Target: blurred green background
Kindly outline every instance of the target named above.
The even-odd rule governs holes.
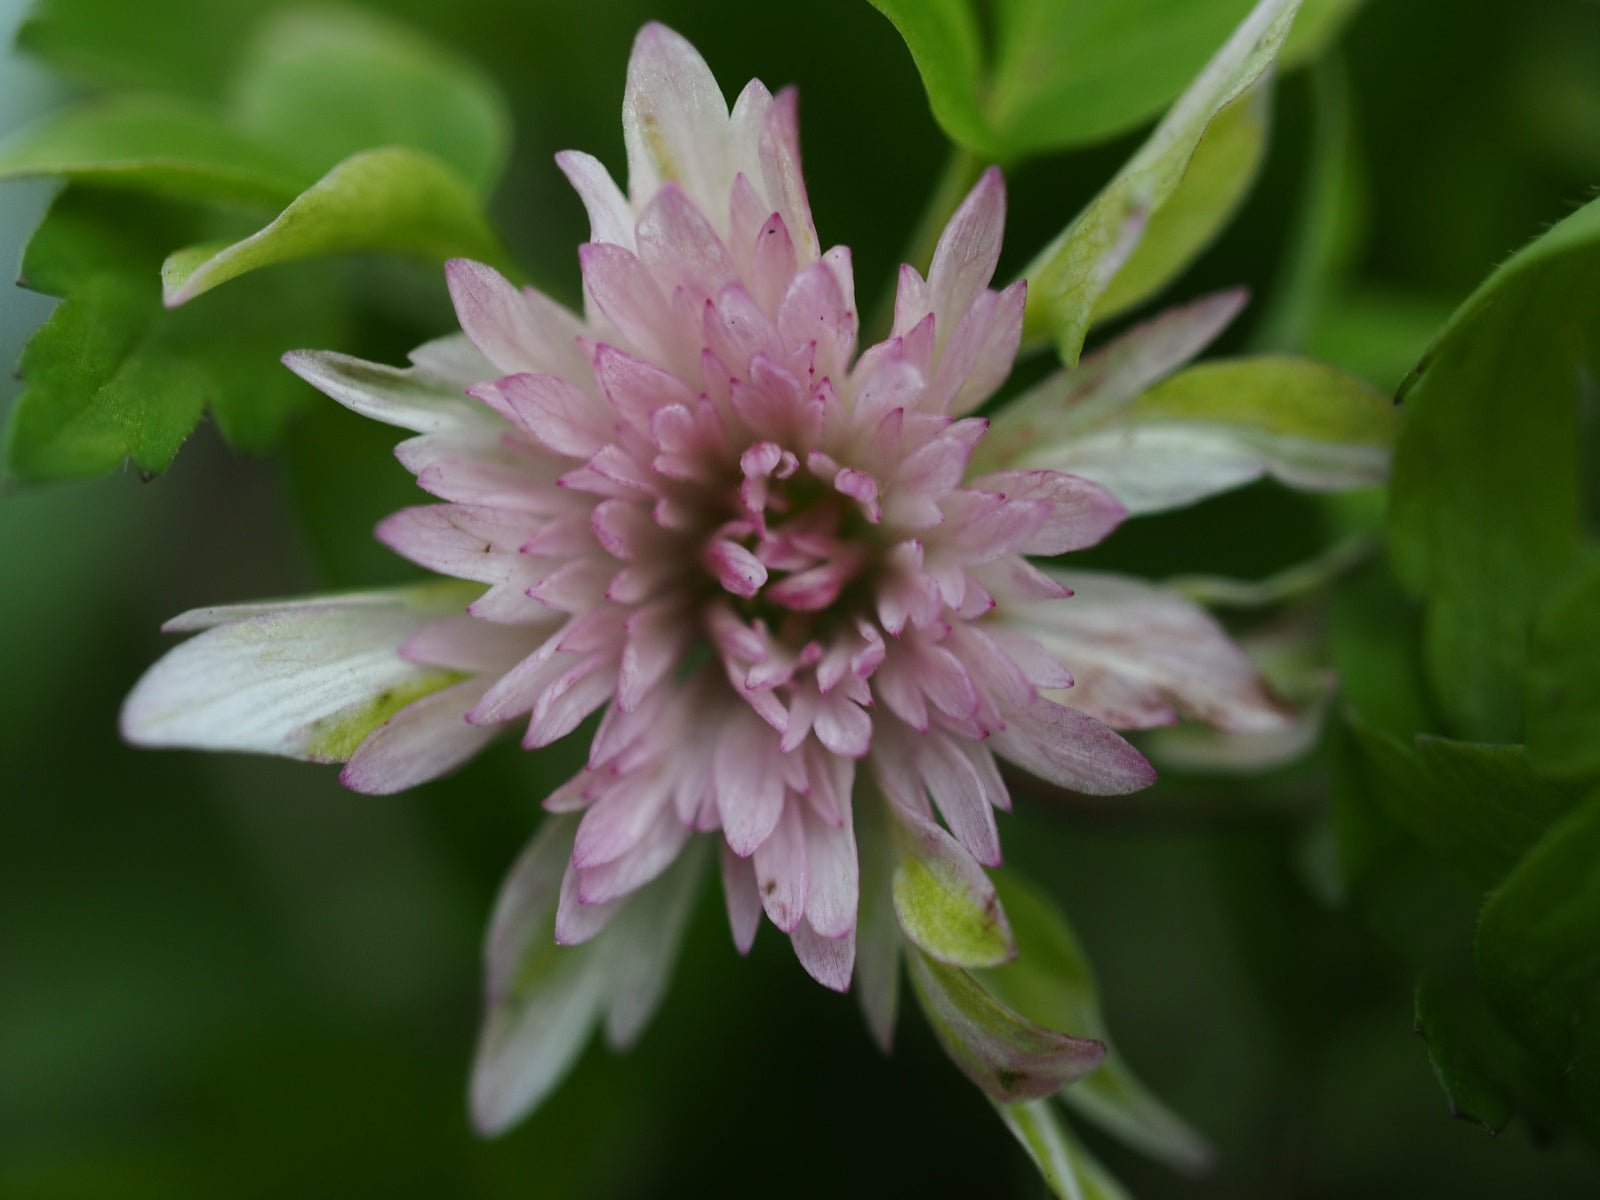
[[[0,640],[10,684],[0,695],[0,1197],[462,1196],[519,1197],[1046,1195],[982,1098],[946,1063],[912,1011],[888,1060],[870,1044],[852,1003],[812,985],[770,928],[746,962],[732,952],[715,889],[708,887],[665,1008],[636,1051],[620,1059],[595,1047],[552,1102],[507,1138],[485,1144],[468,1131],[463,1092],[479,1008],[479,937],[499,878],[538,821],[538,800],[572,765],[572,752],[525,755],[504,744],[455,777],[394,799],[344,793],[331,770],[274,761],[133,752],[114,733],[119,699],[163,648],[161,620],[200,604],[404,579],[409,569],[369,540],[373,522],[416,496],[381,430],[326,404],[308,407],[279,455],[241,458],[203,427],[166,476],[11,493],[0,504]],[[1110,1025],[1135,1070],[1222,1149],[1213,1174],[1187,1181],[1089,1135],[1108,1164],[1142,1197],[1594,1196],[1593,1160],[1515,1125],[1496,1139],[1450,1116],[1412,1027],[1409,973],[1317,880],[1328,773],[1316,763],[1249,784],[1168,779],[1155,795],[1115,806],[1022,805],[1003,831],[1010,860],[1059,896],[1097,964]],[[1243,213],[1171,296],[1244,281],[1258,298],[1230,345],[1302,343],[1392,389],[1447,313],[1497,261],[1587,197],[1600,174],[1600,4],[1573,0],[1369,0],[1331,61],[1280,80],[1272,153]],[[575,299],[583,213],[549,158],[565,146],[589,149],[621,172],[619,106],[629,42],[642,20],[664,19],[699,45],[730,95],[749,76],[800,85],[809,186],[823,240],[851,244],[864,305],[887,279],[946,152],[903,44],[865,0],[608,0],[604,3],[393,0],[380,6],[485,64],[512,101],[517,140],[494,213],[518,258],[547,290]],[[1325,509],[1267,485],[1123,532],[1100,557],[1154,576],[1203,568],[1257,576],[1302,557],[1325,537]],[[1021,267],[1138,144],[1138,136],[1015,171],[1005,271]],[[386,263],[340,266],[371,292],[371,315],[348,350],[391,359],[451,324],[438,272]],[[266,0],[150,0],[192,16],[199,47],[183,89],[211,89]],[[74,83],[10,55],[0,71],[0,133],[72,95]],[[13,265],[53,189],[12,182],[0,194],[0,256]],[[1329,250],[1310,276],[1293,270],[1317,171],[1328,172]],[[51,302],[18,290],[0,310],[0,353],[10,362]],[[1337,141],[1326,97],[1350,96],[1348,142]],[[6,42],[23,5],[0,0]]]

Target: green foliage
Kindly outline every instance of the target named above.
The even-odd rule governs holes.
[[[892,875],[891,890],[894,912],[902,930],[917,947],[938,961],[960,967],[991,967],[1014,957],[1016,950],[1006,916],[989,878],[943,828],[931,822],[903,816],[897,829],[899,861]]]
[[[322,8],[293,8],[275,15],[258,33],[241,63],[231,105],[238,123],[282,145],[313,177],[354,154],[373,147],[401,145],[428,152],[453,168],[478,194],[488,193],[499,176],[511,136],[503,99],[480,71],[406,29],[353,10]]]
[[[1126,307],[1172,276],[1223,222],[1242,192],[1235,175],[1258,158],[1265,128],[1248,110],[1256,101],[1252,92],[1274,61],[1294,21],[1298,0],[1264,0],[1216,53],[1139,150],[1089,205],[1022,273],[1030,281],[1024,340],[1052,339],[1065,363],[1076,363],[1086,333],[1109,292],[1112,307]],[[1120,273],[1131,265],[1133,282],[1111,291]],[[1137,253],[1147,232],[1154,232],[1153,250]],[[1212,148],[1200,150],[1207,137],[1216,139]]]
[[[28,385],[11,410],[5,449],[7,471],[23,481],[81,478],[111,470],[126,458],[147,475],[164,469],[208,406],[225,436],[244,449],[262,449],[274,441],[288,418],[307,396],[304,388],[276,364],[282,353],[309,340],[339,334],[343,317],[320,288],[273,283],[253,296],[193,310],[169,313],[160,303],[158,239],[167,231],[188,228],[186,217],[164,205],[71,188],[55,204],[24,258],[23,276],[34,288],[66,297],[24,350],[19,371]]]
[[[1574,780],[1592,780],[1600,776],[1600,631],[1600,563],[1591,559],[1581,564],[1551,595],[1534,626],[1527,672],[1527,751],[1536,769],[1552,777]]]
[[[287,206],[270,224],[240,242],[191,246],[170,255],[160,268],[166,305],[178,306],[242,274],[275,264],[324,255],[365,251],[387,251],[437,261],[457,256],[504,263],[504,251],[472,195],[455,172],[428,154],[401,146],[357,152]]]
[[[1568,794],[1534,776],[1524,747],[1462,743],[1424,735],[1412,747],[1395,737],[1362,727],[1351,720],[1366,764],[1368,788],[1391,817],[1431,852],[1460,871],[1482,892],[1496,885],[1553,821],[1571,806]]]
[[[304,184],[301,168],[268,141],[249,136],[203,105],[167,97],[119,95],[65,110],[7,139],[0,147],[0,179],[33,176],[50,176],[184,198],[256,205],[277,205],[291,200]]]
[[[1025,1149],[1054,1195],[1064,1200],[1128,1200],[1128,1192],[1076,1141],[1049,1100],[1036,1100],[1023,1103],[997,1106],[1005,1124]]]
[[[1063,1102],[1077,1113],[1137,1149],[1184,1171],[1198,1171],[1211,1161],[1211,1151],[1204,1140],[1156,1098],[1133,1073],[1109,1041],[1091,966],[1065,917],[1044,895],[1008,872],[996,880],[1017,937],[1017,960],[978,976],[997,998],[1020,1014],[1048,1028],[1069,1030],[1107,1044],[1105,1059],[1092,1074],[1059,1094]]]
[[[1420,977],[1415,990],[1415,1028],[1426,1044],[1430,1061],[1453,1116],[1475,1123],[1491,1135],[1499,1133],[1510,1122],[1516,1103],[1500,1078],[1484,1066],[1485,1055],[1499,1049],[1505,1039],[1470,980],[1449,976],[1437,969],[1429,969]]]
[[[36,0],[16,33],[18,49],[68,74],[101,86],[120,86],[201,96],[217,96],[230,76],[233,60],[227,49],[238,45],[273,0],[163,0],[158,4],[129,4],[116,0]]]
[[[1593,1138],[1600,1138],[1600,870],[1600,793],[1596,794],[1549,830],[1491,898],[1482,913],[1476,945],[1476,963],[1492,1009],[1540,1065],[1542,1081]]]
[[[1009,0],[993,6],[993,30],[986,31],[974,0],[871,0],[903,36],[921,75],[935,117],[951,139],[976,154],[1003,162],[1107,139],[1147,121],[1171,101],[1252,7],[1250,0]],[[1361,0],[1311,0],[1290,47],[1296,62],[1313,57],[1334,37]],[[994,54],[985,54],[986,33]]]
[[[209,101],[118,91],[46,120],[0,146],[0,178],[46,174],[118,190],[108,199],[72,199],[51,216],[24,265],[24,280],[65,300],[24,351],[20,369],[29,387],[11,412],[5,469],[15,478],[36,481],[96,475],[127,459],[146,474],[163,470],[208,406],[227,440],[252,451],[270,446],[308,393],[275,363],[288,348],[341,342],[357,298],[324,278],[275,275],[190,313],[168,312],[228,280],[271,264],[352,252],[390,252],[435,262],[459,254],[506,264],[504,250],[482,214],[483,197],[499,173],[509,138],[502,101],[479,73],[392,23],[342,9],[294,9],[277,14],[243,45],[226,97]],[[21,33],[22,45],[98,72],[108,81],[168,85],[118,68],[117,46],[97,40],[93,5],[43,4]],[[173,209],[151,221],[149,206],[128,193],[282,211],[254,233],[230,218]],[[187,64],[191,49],[179,29],[157,61]]]
[[[1004,1105],[1049,1096],[1095,1069],[1105,1052],[1100,1042],[1071,1035],[1033,1022],[1000,1002],[973,973],[945,964],[914,950],[907,955],[912,988],[941,1045],[958,1068],[992,1100]]]
[[[1426,647],[1430,681],[1452,732],[1473,739],[1520,741],[1525,727],[1523,678],[1533,624],[1553,586],[1576,565],[1582,542],[1575,418],[1582,369],[1600,361],[1600,201],[1592,201],[1503,264],[1452,316],[1401,393],[1409,415],[1396,450],[1389,528],[1395,563],[1402,580],[1426,604]]]

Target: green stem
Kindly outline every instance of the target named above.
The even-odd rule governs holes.
[[[984,162],[960,146],[952,146],[950,154],[901,259],[926,274],[939,237],[948,221],[982,172]],[[892,325],[895,287],[893,279],[872,311],[872,318],[864,328],[874,342],[885,336]]]

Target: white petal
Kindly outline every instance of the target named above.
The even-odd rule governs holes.
[[[418,432],[493,426],[496,420],[481,405],[466,396],[464,387],[442,381],[415,368],[403,369],[369,362],[343,354],[321,351],[294,351],[284,355],[284,363],[294,373],[342,405],[362,415],[385,423]]]
[[[629,195],[635,207],[642,209],[665,182],[677,181],[709,213],[719,213],[726,200],[731,176],[727,167],[729,112],[724,98],[706,62],[686,39],[661,24],[649,23],[639,32],[630,58],[623,110],[624,135],[629,169]]]
[[[399,656],[400,643],[436,616],[413,604],[414,589],[399,589],[386,602],[368,593],[352,604],[335,597],[267,608],[248,606],[243,617],[222,616],[220,610],[200,610],[177,619],[177,629],[209,628],[163,657],[141,679],[125,703],[120,720],[123,736],[136,744],[261,752],[320,761],[345,761],[368,733],[406,703],[454,682],[450,674],[417,666]]]
[[[570,1069],[598,1019],[607,981],[604,959],[592,947],[562,948],[551,940],[557,893],[575,822],[552,817],[520,858],[502,887],[491,924],[486,954],[488,1015],[479,1040],[471,1082],[471,1105],[474,1123],[481,1133],[494,1134],[506,1129],[541,1101]]]
[[[577,151],[564,151],[556,155],[556,162],[583,201],[590,220],[592,242],[608,242],[634,249],[634,213],[626,198],[602,163],[589,154]]]
[[[613,1049],[623,1050],[635,1042],[659,1005],[670,977],[704,874],[709,839],[697,837],[668,872],[632,900],[607,932],[603,944],[611,968],[610,1003],[606,1020],[606,1037]]]
[[[1097,572],[1055,572],[1052,576],[1075,592],[1071,598],[1057,602],[1020,606],[1007,618],[1042,642],[1074,677],[1075,686],[1056,695],[1058,700],[1117,728],[1148,728],[1188,717],[1233,732],[1266,732],[1284,729],[1290,722],[1285,710],[1267,693],[1254,666],[1207,611],[1173,591],[1132,578]]]

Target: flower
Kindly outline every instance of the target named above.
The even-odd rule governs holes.
[[[998,170],[985,172],[942,233],[927,276],[901,268],[891,336],[861,352],[849,250],[820,248],[801,178],[795,95],[749,83],[729,112],[705,62],[678,34],[647,25],[631,56],[623,115],[629,174],[626,196],[594,158],[572,151],[557,157],[590,213],[591,240],[579,250],[587,302],[583,318],[471,261],[448,264],[448,283],[464,333],[421,346],[404,371],[329,353],[292,353],[287,365],[343,405],[416,433],[396,453],[438,503],[396,512],[377,535],[405,558],[477,589],[450,584],[185,614],[167,628],[200,634],[155,665],[127,700],[123,730],[134,743],[247,749],[346,762],[341,779],[357,791],[393,792],[449,771],[513,725],[528,748],[551,744],[598,712],[586,768],[543,801],[557,819],[513,874],[490,940],[491,1000],[504,999],[547,900],[556,943],[582,946],[614,922],[646,921],[568,1008],[592,1022],[605,987],[641,993],[608,1015],[618,1041],[637,1031],[670,964],[671,935],[649,924],[672,905],[628,905],[694,847],[715,840],[735,943],[748,950],[764,912],[817,981],[842,992],[853,978],[860,887],[854,807],[881,803],[971,879],[1002,860],[995,811],[1010,805],[998,759],[1077,792],[1128,793],[1153,781],[1148,761],[1109,726],[1146,727],[1190,714],[1229,728],[1267,727],[1282,719],[1246,662],[1207,615],[1176,596],[1134,581],[1048,573],[1029,562],[1095,545],[1124,519],[1125,506],[1101,483],[1045,467],[972,469],[990,422],[973,414],[1005,381],[1018,347],[1026,285],[989,289],[1001,246],[1005,194]],[[486,1073],[515,1062],[479,1119],[496,1126],[562,1069],[561,1051],[500,1049]]]

